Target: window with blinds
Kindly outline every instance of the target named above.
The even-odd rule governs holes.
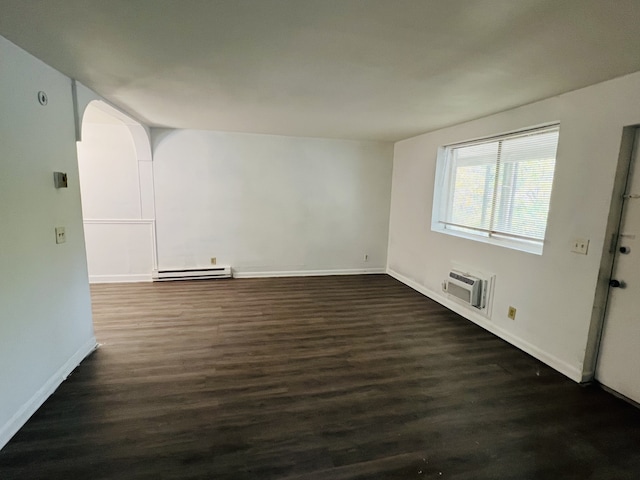
[[[559,125],[554,125],[506,135],[444,147],[440,160],[440,186],[436,185],[432,226],[434,230],[483,240],[537,253],[542,253],[552,188],[559,131]]]

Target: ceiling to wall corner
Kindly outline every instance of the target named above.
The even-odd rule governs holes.
[[[275,134],[393,141],[491,114],[640,70],[640,0],[231,0],[0,0],[0,34],[60,71],[77,80],[150,126]]]

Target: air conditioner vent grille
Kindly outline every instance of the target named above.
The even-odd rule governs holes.
[[[450,271],[445,285],[445,289],[449,296],[474,307],[480,309],[485,308],[485,299],[486,281],[465,273],[452,270]]]
[[[461,287],[453,283],[449,283],[448,288],[448,293],[466,302],[467,303],[471,303],[471,291],[467,289]]]

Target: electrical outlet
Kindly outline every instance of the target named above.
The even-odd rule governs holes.
[[[211,257],[210,262],[212,265],[216,265],[217,261],[217,258],[215,257]]]
[[[516,308],[511,306],[509,306],[508,313],[508,318],[512,320],[515,320],[516,316]]]
[[[55,227],[56,240],[56,244],[61,244],[66,242],[66,236],[65,227]]]
[[[575,253],[586,255],[588,251],[589,241],[588,239],[576,238],[572,240],[572,242],[571,251]]]

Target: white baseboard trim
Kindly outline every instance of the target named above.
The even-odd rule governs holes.
[[[382,274],[386,273],[386,269],[382,267],[378,268],[350,269],[322,270],[307,270],[285,271],[260,271],[256,272],[246,271],[238,271],[234,269],[232,276],[235,278],[253,278],[276,277],[291,277],[314,276],[350,275],[373,274]]]
[[[147,274],[135,274],[113,275],[89,275],[89,282],[93,284],[96,283],[129,283],[148,282],[152,282],[152,277],[151,273]]]
[[[60,385],[79,364],[85,358],[97,348],[96,338],[92,337],[67,360],[49,379],[11,418],[5,425],[0,428],[0,448],[1,450],[29,419],[55,391]]]
[[[583,375],[581,370],[549,353],[492,323],[489,319],[475,312],[469,310],[465,307],[449,299],[445,296],[429,289],[409,278],[389,268],[388,267],[387,273],[394,278],[449,309],[480,326],[490,332],[527,353],[563,374],[572,380],[581,383],[583,380]]]

